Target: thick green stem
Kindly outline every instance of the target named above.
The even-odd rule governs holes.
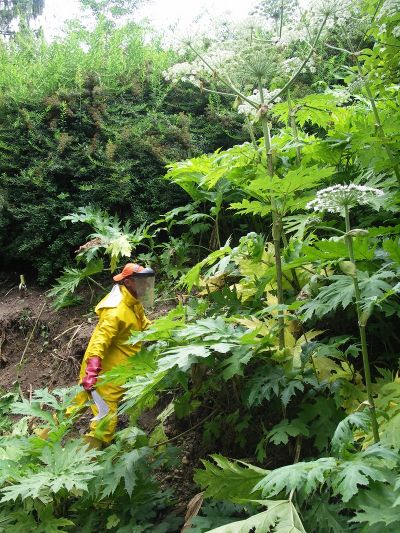
[[[291,267],[290,272],[292,276],[292,282],[290,279],[288,280],[292,287],[299,292],[300,292],[301,288],[301,286],[295,269]],[[287,248],[289,244],[284,230],[282,228],[282,241],[284,245],[285,248]]]
[[[290,94],[290,90],[288,89],[287,99],[289,114],[288,112],[290,126],[292,130],[294,140],[296,141],[296,163],[299,167],[301,160],[301,150],[299,144],[298,130],[296,122],[296,117],[295,119],[296,112],[292,105]]]
[[[283,24],[284,8],[284,0],[281,0],[280,11],[280,19],[279,36],[278,34],[279,38],[280,39],[282,35]]]
[[[364,372],[367,391],[368,403],[369,403],[371,419],[373,435],[375,444],[380,441],[379,433],[372,391],[372,385],[370,368],[366,335],[366,325],[363,320],[360,303],[361,301],[361,294],[357,277],[357,270],[352,277],[354,286],[356,301],[356,306],[361,343]],[[350,223],[349,210],[347,206],[345,208],[346,237],[345,237],[350,260],[356,267],[352,237],[349,233],[351,229]]]
[[[221,248],[220,234],[219,227],[219,214],[218,212],[215,218],[215,230],[216,240],[218,248]]]
[[[367,94],[367,96],[372,108],[375,120],[376,129],[383,143],[384,149],[385,149],[389,159],[392,163],[394,172],[398,182],[400,183],[400,169],[399,165],[396,161],[391,149],[388,144],[388,140],[385,133],[380,117],[378,109],[368,81],[363,74],[363,73],[359,62],[357,58],[357,66],[359,74],[364,83],[365,90]]]
[[[282,220],[276,204],[275,198],[271,196],[272,220],[272,233],[274,248],[274,253],[276,273],[277,295],[278,305],[284,305],[283,286],[283,279],[281,253]],[[267,173],[272,178],[274,174],[274,167],[270,132],[267,118],[265,114],[262,114],[261,118],[264,140],[267,163]],[[283,311],[279,310],[278,315],[278,328],[279,348],[284,350],[285,346],[284,328],[285,327]],[[265,103],[262,90],[261,79],[258,84],[261,104]]]
[[[252,144],[257,155],[257,158],[259,162],[260,160],[259,147],[258,147],[253,127],[247,115],[245,117],[245,121],[247,129],[249,133]]]

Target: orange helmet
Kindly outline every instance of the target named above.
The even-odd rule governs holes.
[[[154,271],[150,268],[146,268],[138,264],[134,263],[127,263],[124,267],[120,274],[113,276],[113,280],[117,282],[129,277],[133,276],[134,277],[138,276],[139,277],[150,277],[155,275]]]

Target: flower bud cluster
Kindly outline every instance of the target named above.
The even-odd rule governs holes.
[[[400,10],[400,0],[386,0],[382,5],[381,9],[379,11],[378,18],[380,19],[384,17],[386,17],[390,18],[396,16],[398,16],[398,14]]]
[[[283,61],[281,65],[281,71],[285,74],[291,76],[299,69],[303,62],[302,58],[296,57],[292,57]],[[316,68],[311,57],[303,70],[307,71],[311,73],[316,73]]]
[[[254,102],[257,107],[252,106],[250,103],[246,102],[243,103],[238,106],[237,111],[239,114],[243,114],[247,115],[256,116],[258,110],[258,106],[263,102],[261,102],[260,93],[256,88],[251,96],[248,96],[248,99]],[[268,102],[279,92],[279,88],[272,91],[268,91],[267,89],[262,89],[263,99],[268,106]],[[274,104],[282,100],[278,97],[274,102]],[[271,105],[267,107],[272,107],[272,103]]]
[[[174,65],[162,73],[165,80],[173,83],[182,82],[189,82],[199,87],[201,79],[211,75],[210,68],[205,65],[200,59],[196,59],[192,63],[186,62],[179,63]],[[204,58],[209,66],[213,69],[223,69],[229,61],[233,59],[235,55],[234,51],[221,49],[219,50],[212,50],[205,54]]]
[[[311,209],[317,212],[326,211],[332,213],[342,213],[345,208],[350,208],[359,205],[364,205],[371,204],[375,198],[384,196],[384,192],[378,189],[366,186],[353,184],[348,185],[335,185],[324,189],[317,192],[316,198],[308,203],[306,206],[307,209]]]
[[[400,36],[400,25],[396,25],[398,26],[393,27],[392,31],[392,35],[396,38],[399,38]]]

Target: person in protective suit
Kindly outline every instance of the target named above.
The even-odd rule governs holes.
[[[85,389],[75,397],[66,414],[70,415],[82,410],[91,399],[90,391],[96,390],[109,408],[107,415],[99,420],[91,420],[90,431],[84,437],[90,446],[100,448],[105,444],[110,443],[113,439],[117,422],[117,408],[124,391],[122,387],[113,383],[97,384],[98,378],[101,374],[126,361],[140,350],[140,342],[134,345],[127,344],[132,330],[142,331],[148,327],[150,323],[145,314],[142,302],[150,304],[154,297],[154,271],[150,268],[146,268],[134,263],[127,263],[121,273],[112,278],[116,283],[110,293],[103,298],[96,307],[95,311],[99,318],[98,324],[94,330],[83,358],[79,376],[79,382]],[[92,402],[91,407],[94,415],[98,415],[97,405]]]

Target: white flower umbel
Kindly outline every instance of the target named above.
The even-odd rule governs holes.
[[[256,116],[258,109],[246,101],[238,106],[237,111],[240,114],[251,115]],[[270,92],[266,89],[262,89],[263,95],[263,101],[267,104],[279,91],[279,89],[276,89]],[[261,104],[261,100],[259,90],[254,90],[252,95],[247,97],[248,99],[252,101],[256,104]],[[278,97],[273,103],[277,103],[282,100]]]
[[[212,76],[212,71],[209,69],[221,70],[226,67],[229,62],[233,60],[235,56],[235,52],[231,50],[212,50],[205,54],[204,53],[204,58],[207,62],[208,67],[199,58],[190,63],[186,62],[177,63],[162,73],[165,80],[173,83],[184,82],[189,82],[199,87],[201,86],[201,81]]]
[[[398,15],[398,14],[400,10],[400,0],[386,0],[382,5],[381,9],[380,9],[378,14],[378,18],[399,16]]]
[[[318,191],[315,199],[309,202],[306,206],[307,209],[311,209],[317,212],[321,212],[326,211],[332,213],[336,213],[343,214],[346,208],[349,209],[357,205],[371,205],[376,198],[384,196],[384,192],[378,189],[366,186],[353,184],[347,185],[335,185]]]

